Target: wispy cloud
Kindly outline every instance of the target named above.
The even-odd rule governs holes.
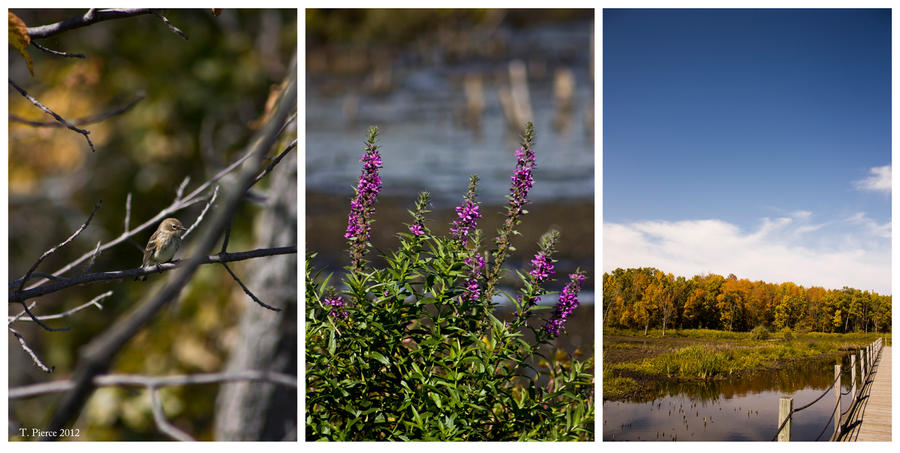
[[[763,219],[757,230],[745,231],[730,223],[715,219],[675,221],[648,221],[623,224],[605,223],[603,234],[604,259],[603,270],[609,271],[618,267],[654,267],[679,275],[690,276],[704,273],[735,274],[743,278],[773,282],[791,281],[806,286],[823,286],[827,288],[853,287],[878,291],[883,294],[891,292],[890,222],[879,224],[862,213],[847,218],[816,224],[807,224],[813,213],[799,211],[786,218]]]
[[[885,165],[887,166],[874,167],[870,169],[870,175],[864,179],[854,182],[854,186],[860,190],[865,190],[886,193],[890,194],[892,186],[892,170],[891,165]]]

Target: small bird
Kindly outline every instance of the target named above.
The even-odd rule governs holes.
[[[182,236],[187,229],[182,224],[177,218],[167,218],[161,222],[157,230],[153,233],[148,242],[143,257],[142,268],[152,265],[158,265],[172,260],[180,246],[182,241]],[[142,275],[135,278],[135,280],[146,281],[146,275]]]

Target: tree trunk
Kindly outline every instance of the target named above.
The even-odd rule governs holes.
[[[257,370],[271,370],[296,376],[298,351],[297,334],[297,255],[291,254],[257,260],[245,268],[254,272],[245,284],[261,301],[283,310],[279,312],[272,311],[258,305],[247,296],[240,327],[239,338],[226,367],[226,371]],[[217,398],[214,434],[216,440],[234,441],[241,440],[296,440],[298,435],[297,404],[297,388],[259,382],[237,382],[222,385]],[[268,176],[273,179],[268,192],[269,199],[254,226],[256,247],[286,246],[297,243],[297,151],[286,156],[283,162]]]

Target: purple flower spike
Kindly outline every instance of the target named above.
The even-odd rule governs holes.
[[[479,283],[479,279],[483,273],[485,265],[485,260],[483,256],[479,255],[465,257],[464,263],[470,268],[470,277],[465,282],[465,293],[461,296],[463,301],[475,302],[482,294],[481,287]]]
[[[351,208],[348,220],[347,230],[344,236],[349,242],[352,267],[357,270],[361,268],[367,242],[370,238],[371,224],[375,209],[374,204],[382,186],[382,180],[378,173],[383,164],[375,142],[377,135],[377,128],[372,127],[369,132],[369,136],[365,152],[360,160],[364,164],[356,190],[356,194],[351,201]]]
[[[520,148],[515,153],[517,160],[517,164],[511,177],[512,183],[510,190],[510,207],[516,214],[520,213],[528,203],[527,196],[534,183],[533,172],[536,166],[534,152],[529,148]]]
[[[457,215],[457,219],[453,221],[450,229],[450,233],[452,237],[459,240],[461,245],[466,247],[474,234],[477,227],[477,221],[481,218],[480,207],[476,200],[478,180],[477,175],[471,175],[469,185],[463,203],[455,208]]]
[[[471,234],[477,226],[477,220],[481,218],[479,210],[479,205],[467,199],[462,206],[456,207],[458,219],[453,221],[453,225],[450,229],[452,237],[459,239],[462,245],[466,246]]]
[[[551,276],[554,271],[554,266],[551,261],[549,256],[542,252],[539,252],[531,261],[533,268],[530,272],[531,276],[535,277],[538,282],[545,280]]]
[[[331,312],[330,310],[329,315],[337,319],[343,319],[348,316],[348,312],[344,310],[345,303],[340,295],[335,298],[327,298],[323,301],[331,307]]]
[[[581,289],[585,277],[582,272],[578,271],[569,275],[570,281],[562,290],[553,314],[545,323],[542,328],[546,333],[552,337],[558,336],[565,327],[565,323],[567,319],[579,305],[578,293]]]

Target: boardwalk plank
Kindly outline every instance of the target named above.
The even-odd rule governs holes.
[[[858,433],[853,440],[860,441],[891,441],[891,385],[892,381],[891,370],[891,346],[883,348],[875,373],[870,395],[862,413],[862,418]]]

